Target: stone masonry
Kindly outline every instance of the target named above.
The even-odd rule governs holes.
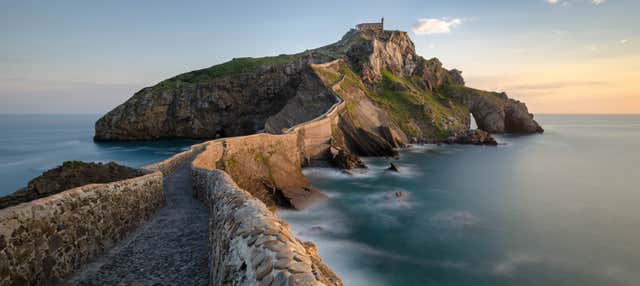
[[[162,173],[156,172],[140,177],[104,184],[90,184],[47,197],[0,210],[0,285],[51,285],[56,284],[119,241],[149,218],[164,202]]]
[[[323,272],[313,263],[303,244],[292,235],[288,225],[280,220],[260,201],[236,185],[229,175],[222,171],[203,168],[192,164],[192,172],[194,188],[197,197],[209,207],[210,215],[209,219],[210,247],[209,253],[210,263],[210,285],[343,285],[335,275],[329,278],[323,276]]]

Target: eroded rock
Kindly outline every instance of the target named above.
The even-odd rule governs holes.
[[[459,135],[447,138],[444,142],[448,144],[457,144],[478,145],[487,145],[494,146],[498,145],[497,141],[488,132],[481,130],[476,129],[472,130],[469,130]]]
[[[385,170],[395,172],[400,172],[400,170],[394,163],[390,163],[389,167]]]
[[[366,168],[366,165],[356,156],[338,147],[333,147],[333,145],[330,149],[331,157],[331,161],[332,165],[338,168],[345,170],[360,168]]]

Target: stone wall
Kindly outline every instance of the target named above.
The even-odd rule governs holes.
[[[141,168],[150,172],[159,171],[166,175],[171,173],[180,166],[185,163],[192,160],[201,152],[206,148],[207,142],[193,145],[187,150],[183,152],[176,154],[171,157],[164,160],[160,162],[151,164]]]
[[[169,174],[183,163],[193,160],[194,193],[210,208],[211,285],[247,285],[271,282],[295,285],[323,284],[328,285],[342,285],[338,277],[321,262],[313,244],[300,242],[291,233],[287,224],[280,221],[260,200],[236,185],[231,176],[218,168],[224,157],[231,158],[223,168],[240,178],[250,170],[268,173],[275,181],[274,187],[297,190],[288,194],[316,194],[305,188],[297,188],[298,181],[292,180],[297,173],[302,184],[308,183],[300,171],[304,158],[320,158],[329,149],[332,129],[338,119],[337,112],[345,107],[341,101],[318,118],[292,128],[282,135],[262,134],[220,139],[194,145],[190,149],[165,160],[143,167],[149,173],[144,176],[106,184],[92,184],[72,189],[47,197],[0,210],[0,285],[51,285],[61,281],[112,246],[145,221],[164,204],[163,176]],[[242,162],[243,166],[234,172],[230,163]],[[289,198],[294,202],[308,199],[294,196]]]
[[[210,254],[210,285],[343,285],[331,270],[319,261],[317,255],[308,252],[304,245],[291,234],[289,226],[280,220],[260,201],[244,190],[237,186],[230,176],[223,171],[209,169],[198,165],[196,161],[192,165],[193,184],[196,195],[210,210]]]
[[[72,189],[47,197],[0,210],[0,285],[50,285],[59,282],[94,258],[108,249],[149,218],[165,201],[163,190],[163,176],[161,172],[154,172],[140,177],[104,184],[92,184]]]
[[[207,146],[195,159],[194,163],[205,168],[222,170],[232,177],[234,182],[273,209],[277,206],[285,206],[297,209],[302,209],[315,202],[326,199],[326,195],[313,188],[308,180],[303,174],[301,169],[306,160],[329,160],[329,151],[333,130],[339,121],[339,112],[345,109],[345,105],[341,98],[335,95],[338,102],[318,118],[295,126],[287,130],[282,134],[275,134],[263,133],[237,137],[223,138],[206,142],[197,147],[202,149],[203,144]]]

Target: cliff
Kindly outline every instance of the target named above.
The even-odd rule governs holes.
[[[327,163],[344,168],[363,167],[357,156],[396,156],[397,148],[413,142],[441,142],[454,136],[465,136],[469,128],[471,112],[481,129],[493,133],[533,133],[542,131],[524,104],[509,98],[505,94],[481,91],[466,87],[460,71],[445,69],[438,59],[426,59],[416,54],[414,45],[405,31],[362,31],[350,30],[339,42],[298,54],[261,58],[242,58],[209,68],[182,74],[140,91],[96,122],[96,140],[142,140],[164,138],[223,138],[211,142],[213,152],[202,158],[211,169],[225,170],[238,185],[271,207],[280,206],[303,208],[312,200],[322,197],[309,183],[300,170],[301,166]],[[242,137],[233,136],[264,132],[266,133]]]
[[[496,95],[495,99],[485,100],[483,94],[464,88],[464,81],[459,70],[445,70],[436,58],[427,60],[416,54],[414,44],[404,31],[362,31],[350,30],[338,43],[292,55],[258,58],[238,58],[219,65],[182,74],[141,90],[124,103],[108,113],[96,122],[95,140],[147,140],[167,138],[216,138],[251,134],[264,130],[271,133],[280,133],[284,129],[317,117],[337,101],[328,91],[326,79],[321,81],[318,73],[310,65],[326,63],[341,59],[364,86],[359,89],[391,118],[393,122],[413,137],[446,137],[438,131],[454,132],[468,125],[465,107],[471,111],[480,123],[491,132],[535,132],[539,130],[524,105]]]

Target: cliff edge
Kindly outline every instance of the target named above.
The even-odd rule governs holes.
[[[325,78],[310,66],[341,60],[362,85],[357,88],[376,106],[374,114],[393,130],[399,127],[410,137],[429,139],[441,138],[469,127],[468,110],[472,113],[481,128],[493,133],[511,132],[520,133],[542,132],[524,104],[510,99],[505,94],[479,91],[467,88],[459,70],[446,70],[436,58],[427,60],[416,54],[414,45],[405,31],[362,31],[350,30],[339,42],[293,55],[258,58],[237,58],[225,63],[179,75],[138,91],[131,98],[102,117],[95,124],[95,141],[120,140],[146,140],[180,138],[217,138],[252,134],[258,132],[280,133],[285,129],[317,117],[338,101],[326,85],[337,78]],[[360,132],[345,125],[346,133]],[[377,132],[383,139],[390,134],[385,132]],[[361,153],[377,152],[372,149]]]
[[[299,209],[324,196],[312,187],[301,171],[302,166],[331,165],[346,169],[364,166],[357,156],[396,156],[398,148],[410,143],[429,142],[444,142],[452,137],[469,135],[471,113],[481,129],[491,133],[535,133],[543,131],[528,111],[525,104],[509,98],[503,93],[481,91],[466,87],[460,71],[445,69],[439,59],[426,59],[416,54],[414,45],[406,32],[396,31],[351,30],[336,43],[294,55],[281,55],[276,57],[236,59],[210,68],[182,74],[140,91],[96,122],[95,140],[145,140],[167,138],[222,138],[209,143],[211,152],[201,158],[212,169],[225,170],[239,186],[272,208],[281,206]],[[261,133],[249,136],[236,136]]]

